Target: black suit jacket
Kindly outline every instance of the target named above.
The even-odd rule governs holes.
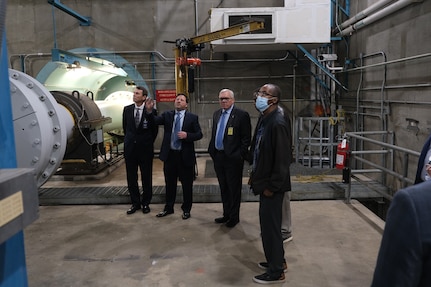
[[[182,150],[181,154],[182,154],[183,161],[185,166],[193,166],[196,162],[196,156],[195,151],[194,142],[201,139],[203,136],[200,125],[198,120],[198,116],[190,112],[186,111],[183,121],[182,130],[183,131],[187,132],[187,138],[182,140],[182,145],[181,143]],[[156,124],[164,126],[164,135],[161,148],[159,157],[162,161],[166,161],[169,155],[172,131],[174,119],[175,112],[176,111],[172,110],[163,112],[160,116],[156,116],[154,117]]]
[[[427,181],[409,187],[396,192],[389,209],[373,278],[372,287],[431,287],[431,181]]]
[[[251,139],[251,123],[249,113],[234,106],[227,121],[223,141],[225,155],[236,160],[246,159]],[[216,110],[213,115],[213,121],[212,134],[208,149],[210,156],[214,159],[216,153],[215,142],[217,127],[222,111],[222,109]]]
[[[151,150],[153,153],[153,144],[157,136],[158,132],[158,126],[154,123],[154,118],[157,114],[157,110],[153,110],[152,117],[144,111],[142,114],[141,119],[140,125],[136,128],[134,119],[135,115],[135,104],[130,104],[132,105],[125,106],[123,110],[123,129],[125,138],[124,139],[124,154],[126,159],[130,156],[137,156],[135,152],[141,151],[145,152]],[[143,129],[143,124],[145,117],[148,122],[148,129]],[[134,150],[133,146],[137,146],[143,149]]]
[[[283,109],[279,106],[278,108],[265,116],[261,115],[256,126],[250,149],[250,154],[251,164],[253,164],[253,157],[255,149],[259,148],[259,151],[256,168],[251,175],[251,186],[255,194],[262,194],[266,188],[273,192],[287,192],[291,190],[290,165],[292,161],[292,150],[291,146],[292,138],[290,124],[290,119]],[[264,130],[259,147],[256,144],[256,139],[260,126],[264,126]]]

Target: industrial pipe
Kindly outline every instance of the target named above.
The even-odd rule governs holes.
[[[349,35],[355,31],[360,29],[395,12],[413,3],[418,2],[423,2],[423,0],[400,0],[395,3],[386,7],[378,12],[375,13],[354,24],[338,33],[337,36],[342,36]]]
[[[337,28],[341,31],[345,28],[370,15],[381,8],[394,1],[395,0],[382,0],[380,1],[375,3],[370,6],[344,22],[340,24]]]

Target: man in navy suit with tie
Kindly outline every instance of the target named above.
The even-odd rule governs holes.
[[[220,109],[214,112],[213,119],[212,136],[209,144],[208,151],[213,161],[220,188],[223,207],[223,216],[215,219],[215,223],[223,223],[228,227],[233,228],[239,221],[244,160],[247,156],[251,138],[251,124],[249,114],[245,111],[238,108],[234,105],[235,100],[233,91],[229,89],[222,89],[219,93],[219,97]]]
[[[126,167],[128,189],[130,194],[132,205],[127,211],[127,214],[132,214],[143,207],[143,213],[149,213],[152,196],[152,172],[154,152],[154,142],[158,132],[158,127],[154,122],[154,116],[150,117],[144,110],[144,103],[147,98],[148,92],[144,87],[138,86],[134,89],[133,99],[134,103],[123,108],[123,115],[124,147],[124,155]],[[138,168],[140,169],[143,190],[142,199],[139,191],[138,180]],[[157,114],[156,109],[151,112]]]
[[[176,199],[177,181],[179,179],[182,185],[183,193],[183,202],[181,207],[183,212],[182,217],[185,220],[189,218],[193,200],[192,194],[193,190],[194,170],[196,162],[196,158],[194,142],[201,139],[203,136],[197,115],[191,113],[186,110],[188,105],[188,98],[183,94],[178,94],[175,100],[175,110],[168,111],[164,112],[159,116],[154,117],[156,124],[164,126],[164,135],[159,157],[164,163],[163,169],[165,178],[166,200],[164,210],[157,214],[157,217],[164,217],[170,214],[174,213],[174,204]],[[152,110],[154,102],[150,100],[146,102],[146,110],[153,115]]]
[[[431,285],[431,181],[426,181],[400,190],[396,192],[389,208],[380,248],[372,282],[371,287],[427,287]]]
[[[431,160],[431,137],[430,135],[424,144],[418,161],[417,171],[416,173],[415,184],[417,184],[431,179],[431,168],[430,164]]]

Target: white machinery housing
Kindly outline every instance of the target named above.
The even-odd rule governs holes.
[[[211,32],[227,28],[247,19],[254,18],[263,19],[265,23],[265,29],[246,34],[243,34],[210,42],[215,51],[236,51],[246,49],[256,49],[256,45],[260,46],[265,45],[265,49],[283,49],[290,48],[294,44],[308,45],[309,44],[318,46],[323,43],[330,43],[331,39],[331,28],[330,17],[331,9],[330,0],[286,0],[285,7],[234,8],[215,8],[211,10]]]

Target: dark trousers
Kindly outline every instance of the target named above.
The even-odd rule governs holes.
[[[260,196],[259,209],[259,214],[263,247],[265,256],[269,266],[267,273],[271,276],[278,278],[283,271],[284,253],[283,241],[281,233],[282,209],[282,205],[284,196],[284,192],[282,193],[276,193],[271,197],[267,197],[261,194]]]
[[[164,163],[164,171],[166,190],[166,202],[164,210],[171,212],[175,211],[174,210],[174,205],[176,200],[177,184],[178,178],[182,184],[183,198],[183,202],[181,207],[183,211],[189,213],[191,209],[193,199],[192,194],[193,188],[194,170],[194,166],[185,166],[182,158],[181,151],[170,150],[169,155],[167,159]]]
[[[125,159],[127,178],[128,189],[130,194],[132,205],[136,207],[140,207],[142,205],[149,205],[151,202],[153,193],[152,190],[152,178],[153,160],[154,154],[151,150],[139,155],[126,157]],[[142,201],[138,184],[138,167],[141,174],[141,179],[143,190],[142,197]]]
[[[214,162],[214,167],[218,180],[221,193],[222,202],[223,206],[223,217],[228,218],[234,221],[239,221],[240,206],[241,202],[242,182],[242,178],[244,162],[243,160],[234,160],[226,156],[224,152],[220,151],[219,150],[213,160]]]

